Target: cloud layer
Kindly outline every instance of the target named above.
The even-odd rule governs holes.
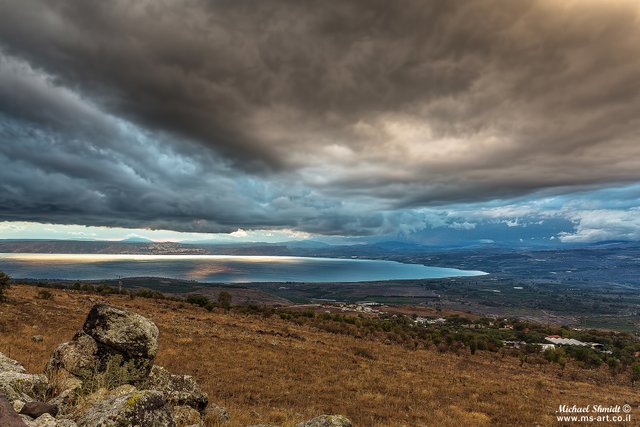
[[[637,182],[640,177],[640,7],[636,1],[579,1],[535,0],[306,2],[276,1],[98,1],[70,0],[56,2],[8,0],[0,3],[0,213],[2,219],[227,233],[238,228],[288,228],[323,234],[411,233],[431,224],[430,208],[452,213],[451,205],[554,195]],[[469,233],[475,228],[473,217],[451,215],[450,228]],[[588,226],[586,220],[564,210],[565,219]]]

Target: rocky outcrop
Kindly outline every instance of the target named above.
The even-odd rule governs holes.
[[[77,422],[78,427],[94,427],[98,426],[121,427],[137,426],[160,427],[175,427],[171,409],[161,392],[146,390],[142,390],[99,402],[88,410]]]
[[[77,332],[70,342],[64,343],[57,347],[50,359],[45,371],[49,377],[56,377],[59,387],[64,390],[53,403],[64,405],[69,405],[70,390],[77,388],[85,381],[102,372],[120,367],[123,374],[117,379],[123,383],[135,384],[146,379],[152,366],[158,347],[158,330],[155,324],[142,316],[119,308],[104,304],[98,304],[91,309],[81,331]]]
[[[6,416],[0,420],[0,426],[58,427],[92,426],[113,427],[126,426],[191,427],[204,425],[202,416],[208,404],[208,397],[191,376],[171,374],[163,368],[153,364],[158,348],[158,329],[154,323],[144,317],[113,306],[98,304],[91,309],[82,329],[75,334],[71,341],[59,345],[54,351],[45,369],[47,376],[28,374],[19,363],[0,354],[0,392],[8,398],[0,408]],[[46,403],[39,401],[53,392],[58,393]],[[48,388],[47,377],[52,380]]]
[[[174,406],[189,406],[201,412],[207,407],[208,402],[208,398],[207,394],[203,392],[198,384],[191,376],[185,375],[175,375],[171,374],[165,369],[159,366],[154,365],[144,385],[147,389],[159,391],[165,396],[170,404]]]
[[[351,421],[345,417],[341,415],[322,415],[307,421],[298,424],[294,427],[352,427]]]
[[[69,342],[58,345],[45,368],[46,375],[28,374],[22,365],[0,353],[0,427],[203,427],[206,421],[207,425],[223,425],[231,421],[226,408],[208,402],[208,396],[191,376],[173,374],[161,367],[153,364],[158,348],[158,329],[151,321],[137,314],[104,304],[98,304],[92,308],[81,331],[77,332]],[[351,422],[342,415],[324,415],[299,424],[295,427],[351,427]],[[47,403],[42,402],[49,396]]]
[[[36,400],[35,396],[42,396],[45,394],[48,384],[46,376],[37,374],[28,374],[22,365],[0,353],[0,394],[3,394],[9,401],[20,400],[26,402]]]

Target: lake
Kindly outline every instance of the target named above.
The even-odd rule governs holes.
[[[470,271],[378,260],[321,258],[278,256],[177,255],[128,255],[92,254],[27,254],[5,253],[0,255],[0,270],[15,278],[82,280],[111,279],[122,277],[161,277],[225,283],[272,282],[347,282],[437,278],[481,275],[486,273],[479,271]]]

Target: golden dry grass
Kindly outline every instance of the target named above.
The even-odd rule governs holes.
[[[128,298],[115,295],[105,297],[70,291],[51,290],[55,299],[48,301],[37,299],[37,287],[15,286],[8,292],[13,302],[0,304],[0,351],[21,362],[31,372],[41,371],[53,349],[80,328],[91,306],[98,301],[103,301],[140,313],[156,322],[160,330],[160,349],[156,362],[173,372],[193,375],[209,395],[210,401],[227,407],[232,417],[232,426],[266,423],[287,426],[322,413],[338,413],[346,415],[358,426],[509,426],[558,425],[553,414],[560,404],[575,405],[596,404],[610,405],[640,401],[638,388],[607,383],[604,371],[582,371],[569,365],[563,374],[556,365],[528,366],[520,367],[518,359],[485,352],[458,355],[427,350],[412,351],[397,346],[319,331],[275,318],[209,312],[196,307],[175,302]],[[32,335],[44,335],[44,342],[32,342]],[[634,409],[634,420],[640,420],[640,411]]]

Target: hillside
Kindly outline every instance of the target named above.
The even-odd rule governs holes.
[[[358,426],[558,425],[554,413],[559,405],[621,405],[628,401],[634,405],[634,420],[640,417],[638,389],[613,380],[604,368],[585,370],[570,362],[563,371],[555,364],[520,366],[518,359],[498,353],[480,352],[473,355],[466,351],[442,354],[433,349],[410,350],[399,345],[331,333],[271,316],[245,315],[238,312],[208,311],[198,307],[174,301],[135,298],[119,295],[100,296],[71,290],[50,290],[54,298],[47,300],[38,298],[39,289],[31,286],[14,286],[9,290],[10,303],[0,303],[0,351],[24,364],[30,372],[41,371],[56,345],[71,338],[74,332],[80,328],[91,306],[100,300],[137,312],[154,321],[160,329],[160,342],[157,362],[170,370],[193,375],[209,395],[210,401],[229,408],[233,426],[267,423],[287,426],[322,413],[344,413]],[[33,342],[33,335],[43,335],[43,342]]]

